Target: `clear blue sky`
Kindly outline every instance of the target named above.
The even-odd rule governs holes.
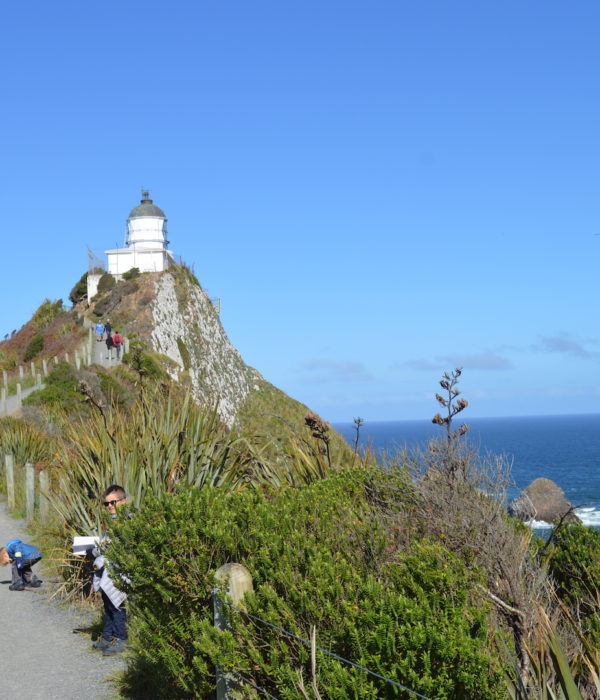
[[[1,335],[21,326],[45,297],[67,299],[70,288],[86,269],[86,245],[101,251],[123,242],[124,221],[145,186],[168,217],[172,250],[193,265],[204,288],[222,299],[224,327],[244,358],[272,382],[332,420],[427,418],[437,411],[433,397],[441,371],[461,364],[470,416],[598,412],[600,395],[598,324],[600,234],[600,41],[600,5],[596,2],[405,2],[241,1],[35,1],[3,4],[0,10],[0,201],[2,216]]]

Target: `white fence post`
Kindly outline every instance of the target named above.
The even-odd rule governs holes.
[[[12,454],[6,453],[4,457],[5,463],[5,471],[7,495],[7,501],[9,509],[14,508],[15,504],[14,479],[14,458]]]
[[[26,463],[25,468],[25,489],[26,511],[26,516],[28,520],[32,519],[34,511],[35,497],[35,475],[33,465],[30,463]]]
[[[49,502],[46,495],[49,490],[49,486],[48,473],[45,471],[40,471],[39,476],[39,513],[41,522],[45,523],[47,519],[49,507]]]

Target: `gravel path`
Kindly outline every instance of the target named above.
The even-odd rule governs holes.
[[[16,394],[7,396],[6,400],[5,409],[4,414],[2,411],[2,407],[0,404],[0,416],[5,415],[12,415],[18,412],[19,410],[18,402]],[[39,389],[44,387],[44,383],[40,386],[33,386],[23,390],[21,399],[25,398],[30,394]]]
[[[1,696],[7,698],[23,698],[27,700],[106,700],[119,697],[108,679],[124,666],[122,657],[103,657],[101,653],[91,650],[90,633],[77,631],[88,626],[95,616],[81,615],[59,606],[48,598],[52,585],[45,581],[39,589],[29,589],[22,592],[10,591],[11,571],[8,566],[0,568],[0,616],[1,622],[0,645],[0,664],[2,668]],[[9,539],[18,538],[26,542],[30,539],[25,531],[23,521],[11,519],[6,512],[5,503],[0,503],[0,546],[4,546]],[[33,570],[44,580],[44,573],[38,563]]]

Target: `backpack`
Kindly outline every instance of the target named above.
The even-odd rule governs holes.
[[[123,343],[123,339],[121,335],[119,333],[115,333],[113,336],[113,344],[116,345],[120,345]]]

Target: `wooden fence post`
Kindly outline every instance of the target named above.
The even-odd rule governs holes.
[[[34,511],[35,497],[35,475],[33,465],[30,463],[25,463],[25,489],[26,511],[26,516],[28,520],[32,519]]]
[[[14,459],[12,454],[6,453],[4,457],[5,463],[5,471],[7,495],[7,501],[9,510],[15,507],[14,477]]]
[[[39,513],[41,522],[44,523],[47,521],[49,506],[49,502],[46,495],[49,490],[49,486],[48,473],[45,471],[39,471]]]
[[[243,565],[236,563],[229,563],[220,567],[215,574],[215,578],[218,583],[213,592],[214,626],[221,631],[228,628],[226,605],[220,597],[223,591],[229,598],[233,606],[238,608],[243,609],[242,599],[245,594],[253,590],[252,578],[250,573]],[[242,700],[249,697],[249,693],[236,678],[236,674],[232,672],[225,672],[217,665],[216,670],[216,678],[217,700]]]

